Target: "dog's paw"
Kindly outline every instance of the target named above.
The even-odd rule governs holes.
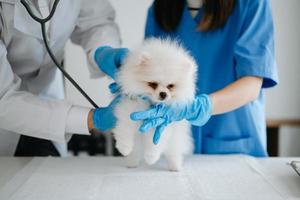
[[[178,172],[182,170],[182,164],[174,163],[169,163],[168,166],[169,171]]]
[[[171,171],[177,172],[182,170],[183,166],[183,160],[182,156],[167,156],[168,164],[168,169]]]
[[[125,143],[121,143],[117,142],[116,145],[116,147],[120,153],[124,156],[127,156],[132,152],[133,148],[132,146],[124,144]]]
[[[144,157],[145,160],[148,165],[151,165],[155,163],[159,160],[160,156],[159,154],[145,154]]]
[[[130,154],[129,156],[125,157],[126,162],[126,166],[129,168],[137,168],[139,165],[139,159],[131,156]]]

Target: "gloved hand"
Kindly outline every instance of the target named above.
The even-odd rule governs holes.
[[[119,103],[122,97],[120,96],[122,95],[119,95],[106,107],[99,108],[94,111],[93,118],[93,123],[95,128],[101,131],[106,131],[114,128],[116,124],[116,118],[114,114],[114,109],[117,104],[118,103]]]
[[[153,106],[149,109],[145,111],[139,112],[135,112],[130,115],[131,119],[135,121],[140,120],[144,120],[142,124],[139,129],[142,133],[149,131],[152,128],[156,128],[153,139],[153,143],[157,144],[164,129],[167,125],[175,121],[179,121],[185,119],[189,121],[193,125],[199,126],[203,126],[209,119],[211,115],[212,109],[212,105],[209,95],[204,95],[197,96],[191,104],[185,105],[179,105],[179,104],[168,106],[162,103],[161,104],[157,104]]]
[[[115,94],[119,92],[120,92],[120,86],[115,82],[114,82],[109,85],[109,89],[111,94]]]
[[[100,69],[109,76],[114,79],[115,79],[115,75],[118,69],[121,65],[129,50],[126,48],[114,48],[107,46],[101,46],[103,47],[99,47],[95,52],[94,57],[95,61]]]

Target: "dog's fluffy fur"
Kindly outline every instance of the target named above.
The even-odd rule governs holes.
[[[195,87],[195,76],[197,67],[193,58],[177,42],[169,40],[152,39],[148,39],[138,48],[130,52],[126,59],[117,76],[117,81],[120,86],[122,92],[125,96],[115,109],[115,114],[118,120],[115,129],[113,130],[116,141],[116,147],[122,155],[126,156],[127,167],[137,167],[142,157],[143,157],[147,164],[153,164],[159,159],[162,153],[166,157],[169,166],[169,170],[176,171],[181,169],[184,155],[192,152],[193,146],[189,123],[184,120],[169,124],[165,129],[158,144],[154,146],[153,140],[154,129],[147,133],[141,134],[138,130],[142,122],[135,122],[130,119],[130,113],[137,111],[143,111],[149,108],[151,104],[147,101],[143,100],[138,96],[146,96],[154,103],[162,102],[166,104],[181,103],[189,103],[194,99]]]

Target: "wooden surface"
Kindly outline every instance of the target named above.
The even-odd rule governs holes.
[[[274,128],[284,126],[300,126],[300,119],[268,119],[267,122],[267,127],[270,128]]]
[[[267,122],[267,150],[269,154],[269,156],[279,156],[279,138],[280,128],[284,126],[293,126],[300,127],[300,119],[268,119]]]

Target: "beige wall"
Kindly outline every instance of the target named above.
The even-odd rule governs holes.
[[[300,15],[300,0],[289,0],[285,1],[279,0],[271,0],[271,4],[274,16],[276,47],[276,57],[278,65],[280,80],[280,84],[273,89],[267,92],[267,114],[269,118],[295,118],[300,119],[300,21],[299,23]],[[283,127],[280,132],[280,155],[285,156],[300,156],[300,127]]]

